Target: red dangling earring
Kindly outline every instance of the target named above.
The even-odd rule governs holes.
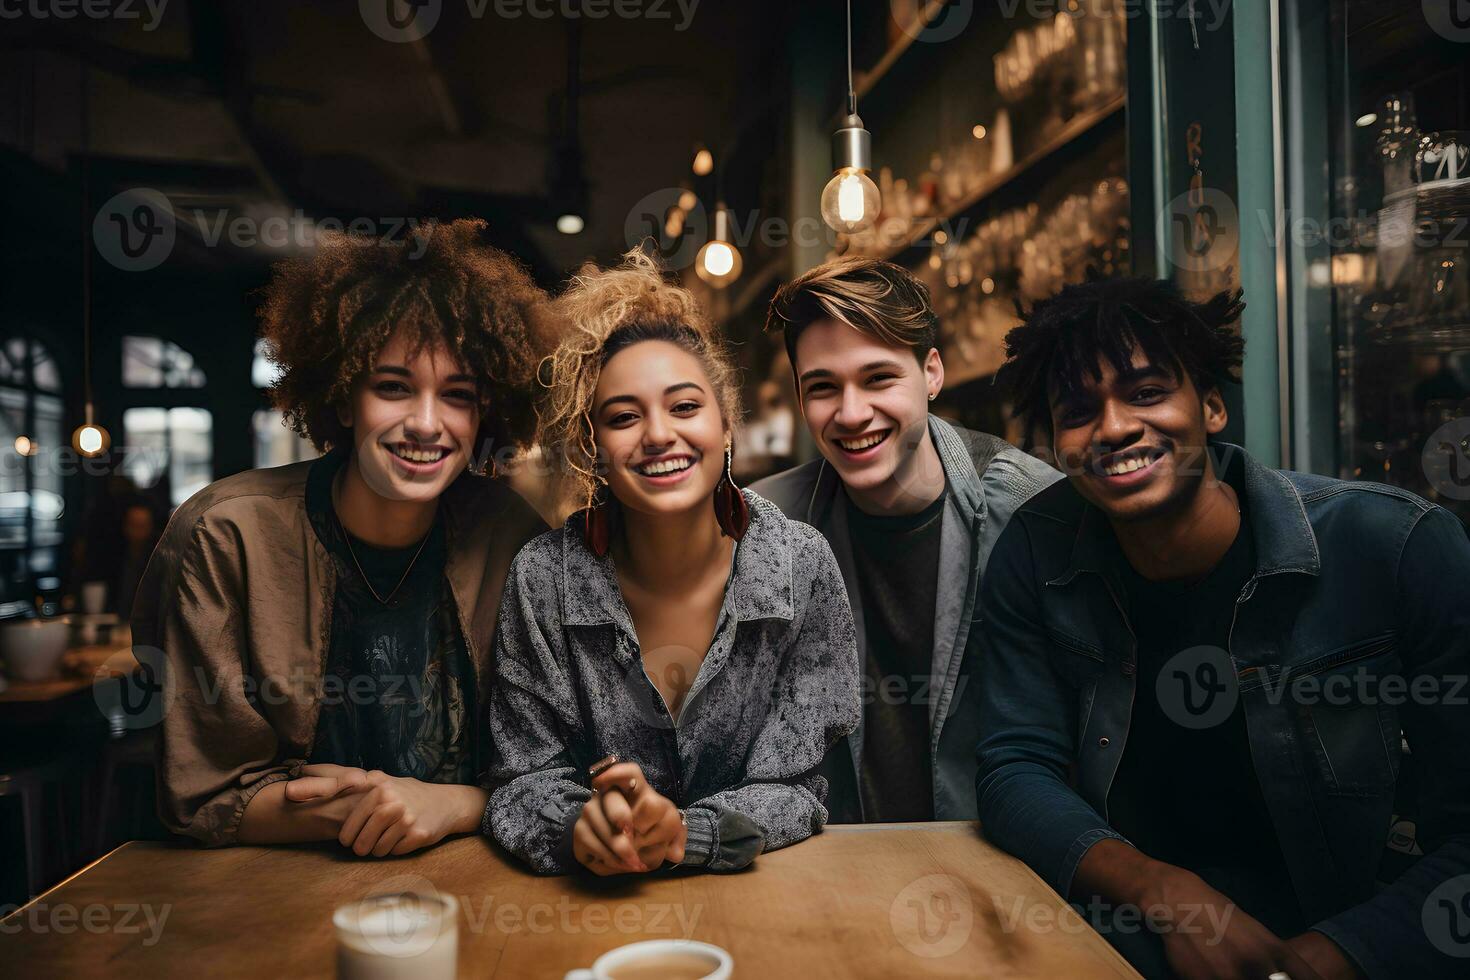
[[[731,443],[726,444],[726,465],[721,480],[714,493],[714,506],[718,523],[723,534],[738,542],[746,535],[750,521],[750,514],[748,506],[739,489],[734,483],[732,474],[733,448]]]
[[[599,493],[594,495],[584,513],[584,541],[590,550],[598,557],[604,557],[608,553],[611,533],[611,504],[606,500],[605,495]]]

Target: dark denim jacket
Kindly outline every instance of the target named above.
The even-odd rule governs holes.
[[[586,768],[611,752],[639,764],[653,788],[685,810],[688,828],[685,864],[723,871],[748,865],[759,853],[803,840],[826,824],[826,780],[817,772],[827,750],[855,727],[860,716],[859,671],[851,612],[832,551],[816,530],[787,518],[772,504],[746,489],[752,522],[738,546],[714,638],[675,718],[644,671],[639,642],[619,588],[612,556],[595,557],[571,523],[529,541],[512,563],[501,607],[489,717],[495,752],[491,773],[494,785],[482,829],[540,873],[565,873],[578,867],[568,847],[569,835],[589,794]]]
[[[1258,567],[1239,595],[1229,644],[1255,767],[1303,914],[1346,951],[1369,977],[1462,976],[1470,948],[1470,917],[1457,907],[1469,884],[1470,817],[1470,544],[1462,524],[1448,512],[1398,488],[1266,469],[1235,445],[1213,447],[1232,485],[1245,488]],[[1127,741],[1133,701],[1136,651],[1108,554],[1117,545],[1103,516],[1066,483],[1045,490],[1017,512],[994,552],[982,599],[983,641],[977,787],[980,821],[990,839],[1023,859],[1065,897],[1082,854],[1100,838],[1120,838],[1107,824],[1107,795]],[[1422,856],[1385,889],[1374,887],[1392,823],[1401,831],[1413,821]],[[1410,779],[1417,790],[1401,814],[1395,812],[1396,788]]]

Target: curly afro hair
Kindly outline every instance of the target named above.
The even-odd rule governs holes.
[[[1029,429],[1052,433],[1050,386],[1055,385],[1064,395],[1085,388],[1084,375],[1099,382],[1103,358],[1119,372],[1129,367],[1135,350],[1141,348],[1153,363],[1187,375],[1202,395],[1226,381],[1239,383],[1245,342],[1234,326],[1244,308],[1240,291],[1222,291],[1203,303],[1190,302],[1170,281],[1141,278],[1090,278],[1087,282],[1065,286],[1056,296],[1038,302],[1005,337],[1007,359],[1003,371],[1014,399],[1014,414],[1023,419]]]
[[[584,269],[554,304],[568,332],[554,353],[545,359],[540,371],[542,383],[548,390],[543,414],[541,438],[550,457],[565,460],[563,491],[576,499],[590,502],[598,487],[600,462],[594,439],[590,414],[602,367],[619,351],[644,340],[667,340],[693,353],[703,364],[723,418],[732,432],[740,425],[741,409],[738,374],[729,352],[696,298],[687,290],[667,280],[655,260],[638,248],[627,253],[621,266],[604,270]]]
[[[375,357],[396,330],[407,330],[413,352],[440,345],[478,379],[482,416],[475,461],[484,462],[492,451],[525,444],[534,432],[535,327],[548,298],[516,260],[482,241],[485,221],[464,219],[444,224],[424,223],[397,242],[342,234],[324,240],[312,256],[277,264],[258,311],[268,356],[283,370],[270,392],[273,404],[285,414],[287,425],[323,451],[352,443],[351,430],[340,423],[337,409],[347,401],[354,383],[372,368]]]

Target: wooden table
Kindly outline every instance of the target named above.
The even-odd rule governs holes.
[[[61,669],[57,677],[44,681],[22,681],[8,677],[6,690],[0,692],[0,704],[34,703],[55,701],[91,688],[99,673],[116,677],[126,676],[139,666],[131,650],[131,641],[124,630],[124,638],[108,644],[71,647],[64,655]]]
[[[388,860],[358,859],[332,845],[207,851],[171,844],[127,843],[0,922],[0,972],[13,976],[148,978],[332,976],[336,943],[330,920],[333,908],[376,892],[428,885],[460,899],[459,964],[461,977],[560,977],[617,945],[649,938],[692,938],[721,945],[734,955],[736,977],[776,980],[789,977],[1137,978],[1126,962],[1024,865],[983,842],[974,823],[833,826],[807,842],[759,857],[753,870],[733,875],[679,874],[611,879],[532,876],[481,837],[460,838],[417,855]]]

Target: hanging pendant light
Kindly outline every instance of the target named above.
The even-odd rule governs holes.
[[[714,232],[711,238],[701,249],[696,259],[696,274],[704,281],[716,289],[724,289],[737,280],[743,270],[743,262],[740,252],[733,242],[729,228],[729,210],[721,201],[717,206],[714,217]]]
[[[702,177],[708,176],[714,169],[714,158],[710,149],[701,144],[696,146],[696,151],[691,165],[691,169],[694,175]]]
[[[90,70],[83,66],[84,80],[81,88],[82,112],[82,138],[83,150],[81,164],[82,246],[83,250],[82,261],[83,286],[82,293],[84,388],[84,422],[72,434],[72,446],[82,457],[93,458],[103,455],[110,447],[110,436],[106,429],[95,423],[95,410],[92,393],[91,260],[93,245],[90,235],[88,160],[90,150],[89,129],[89,116]]]
[[[820,204],[820,213],[825,223],[834,230],[851,235],[870,229],[876,224],[882,204],[879,189],[868,174],[872,168],[871,136],[858,115],[852,69],[851,0],[847,1],[847,51],[848,85],[847,116],[833,138],[834,175],[824,189]]]
[[[85,407],[85,420],[83,425],[78,427],[73,433],[72,444],[75,451],[84,457],[93,458],[106,454],[110,446],[110,436],[106,429],[94,423],[94,406],[89,400]]]

